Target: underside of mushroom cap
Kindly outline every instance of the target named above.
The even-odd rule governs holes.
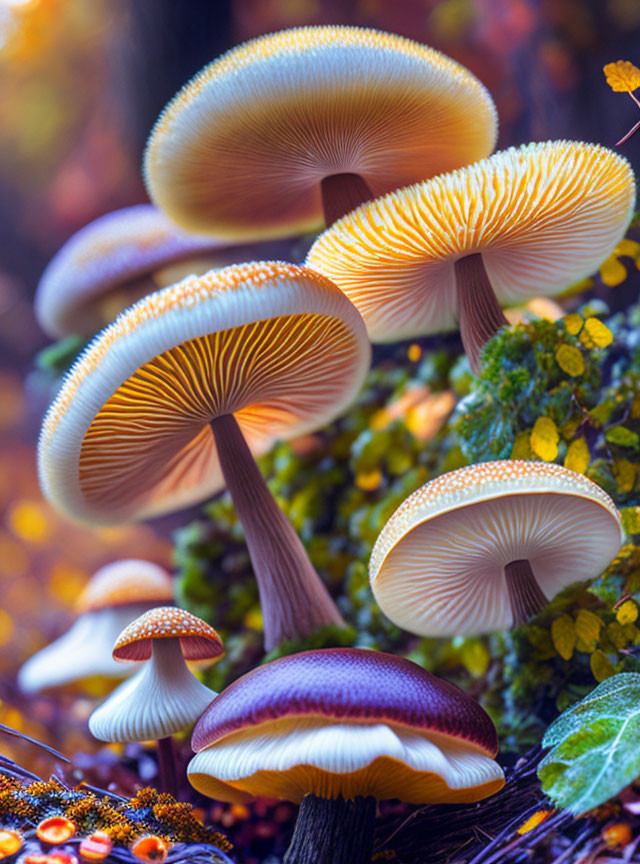
[[[171,576],[165,569],[154,563],[138,559],[124,559],[106,565],[98,570],[91,578],[76,603],[76,611],[80,614],[85,612],[108,607],[116,607],[129,604],[138,603],[149,605],[165,605],[173,600],[173,584]]]
[[[230,267],[186,280],[139,301],[97,337],[77,361],[46,416],[39,445],[40,482],[46,496],[62,510],[80,521],[106,523],[153,516],[198,502],[222,488],[222,476],[209,423],[218,415],[233,413],[253,453],[265,452],[276,439],[302,434],[333,419],[355,398],[368,368],[371,351],[362,319],[353,305],[325,278],[299,266],[269,262]]]
[[[190,783],[203,794],[219,800],[242,801],[251,796],[266,796],[298,802],[309,793],[325,798],[371,796],[380,799],[396,798],[413,803],[445,803],[477,801],[497,791],[504,783],[503,772],[495,761],[464,742],[388,723],[339,722],[311,716],[307,718],[281,719],[242,729],[199,752],[189,764],[188,775]]]
[[[488,155],[496,142],[497,124],[495,108],[487,91],[468,70],[433,49],[397,36],[359,27],[302,27],[260,37],[225,54],[204,69],[178,93],[159,118],[149,140],[145,157],[145,179],[150,197],[178,223],[189,229],[240,239],[259,239],[318,230],[323,223],[320,187],[325,178],[343,174],[360,176],[375,196]]]
[[[410,661],[393,655],[359,649],[322,649],[285,657],[262,666],[243,676],[221,693],[200,720],[194,732],[192,746],[196,752],[217,743],[234,733],[277,720],[300,718],[313,718],[341,722],[366,724],[389,723],[422,732],[437,734],[491,757],[497,753],[497,735],[490,718],[476,702],[454,686],[437,678]]]
[[[553,140],[511,148],[455,171],[392,193],[355,209],[322,234],[311,248],[305,264],[334,281],[360,309],[373,342],[392,342],[457,328],[456,261],[479,253],[494,294],[501,305],[519,305],[538,295],[554,296],[595,271],[622,238],[633,214],[636,190],[632,169],[625,158],[599,145]]]
[[[53,258],[42,275],[35,297],[35,315],[45,332],[56,338],[74,333],[93,334],[103,324],[97,307],[104,295],[118,288],[129,289],[136,300],[134,282],[144,282],[145,294],[157,288],[149,276],[153,271],[169,263],[191,258],[226,245],[224,241],[187,234],[170,221],[167,216],[151,204],[141,204],[109,213],[90,223],[71,237]]]
[[[391,517],[374,546],[369,569],[373,594],[386,615],[408,631],[431,636],[465,635],[510,628],[515,622],[504,568],[516,561],[528,561],[538,588],[548,600],[569,584],[598,576],[614,558],[623,539],[620,518],[611,499],[591,480],[553,463],[505,461],[470,466],[438,477],[412,494]]]

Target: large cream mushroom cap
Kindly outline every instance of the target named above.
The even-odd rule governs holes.
[[[146,151],[144,169],[149,195],[172,219],[189,230],[246,240],[265,239],[319,230],[324,223],[320,187],[324,178],[348,174],[361,177],[375,196],[489,155],[495,144],[498,124],[494,105],[486,89],[468,70],[435,50],[398,36],[357,27],[319,26],[298,28],[260,37],[230,51],[198,73],[165,108],[152,131]]]
[[[270,262],[233,266],[186,280],[140,300],[97,337],[76,362],[44,420],[39,446],[40,483],[47,498],[70,516],[85,522],[106,523],[153,516],[201,501],[224,485],[209,421],[218,416],[232,413],[253,453],[265,452],[276,439],[293,437],[322,425],[341,413],[356,396],[369,366],[370,347],[361,317],[353,305],[328,279],[296,265]]]
[[[618,552],[623,538],[620,517],[612,500],[600,487],[584,476],[553,463],[504,460],[468,466],[443,475],[425,484],[403,502],[386,524],[376,542],[370,559],[369,572],[373,593],[382,610],[395,623],[408,631],[427,636],[446,636],[474,634],[510,628],[514,622],[504,567],[514,561],[528,560],[539,587],[549,600],[570,583],[592,579],[601,574]]]

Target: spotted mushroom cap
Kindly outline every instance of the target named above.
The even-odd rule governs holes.
[[[184,610],[174,607],[157,607],[146,612],[126,627],[118,637],[113,649],[113,658],[119,661],[138,661],[147,660],[151,657],[153,640],[174,639],[179,638],[183,657],[188,660],[207,660],[221,657],[224,652],[222,642],[217,632],[203,620]]]
[[[124,605],[142,603],[150,605],[165,604],[173,600],[173,585],[171,576],[165,569],[151,562],[138,559],[126,559],[108,564],[96,571],[77,600],[76,610],[79,614],[108,607],[116,607]]]
[[[193,260],[195,266],[199,257],[226,245],[224,241],[187,234],[170,221],[167,216],[151,204],[142,204],[109,213],[88,224],[69,239],[53,258],[43,273],[36,292],[35,307],[36,316],[43,329],[54,338],[77,333],[91,335],[139,297],[161,287],[162,281],[157,281],[153,273],[174,262]]]
[[[369,202],[343,217],[317,239],[307,256],[306,265],[326,275],[345,292],[362,313],[372,342],[396,341],[457,328],[454,262],[467,255],[480,253],[496,297],[502,305],[519,305],[538,295],[554,296],[595,271],[623,236],[633,214],[636,190],[633,172],[626,159],[599,145],[560,140],[513,147],[470,165]]]
[[[191,743],[198,754],[189,765],[189,780],[200,792],[222,800],[243,800],[246,796],[265,795],[297,801],[310,792],[325,797],[368,795],[426,803],[432,801],[473,801],[497,790],[504,783],[501,770],[492,759],[497,753],[497,734],[489,717],[471,697],[402,657],[358,649],[324,649],[292,655],[264,665],[241,677],[219,695],[200,718]]]
[[[362,319],[350,301],[324,277],[296,265],[269,262],[234,266],[189,279],[146,297],[124,313],[80,355],[45,418],[39,444],[39,470],[43,493],[60,509],[80,521],[106,523],[156,515],[201,501],[224,486],[210,423],[218,415],[233,413],[253,453],[265,452],[277,438],[289,438],[317,428],[340,414],[356,395],[367,371],[371,351]]]
[[[514,561],[528,559],[538,585],[549,600],[567,585],[599,576],[617,554],[623,538],[620,517],[612,500],[600,487],[586,477],[554,463],[504,460],[477,464],[449,472],[425,484],[406,499],[388,521],[375,543],[369,566],[370,581],[377,602],[388,617],[398,625],[419,635],[444,636],[480,633],[512,627],[513,619],[503,567]]]
[[[198,73],[165,108],[149,137],[144,166],[149,196],[179,224],[188,229],[236,239],[260,239],[318,230],[323,224],[320,185],[325,176],[353,172],[364,179],[375,196],[489,155],[494,146],[497,132],[497,113],[488,91],[469,71],[440,52],[398,36],[357,27],[311,26],[265,35],[231,50]]]

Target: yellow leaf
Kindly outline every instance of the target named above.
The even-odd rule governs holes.
[[[522,835],[528,833],[537,827],[553,813],[553,810],[542,809],[537,811],[522,824],[517,828],[517,834]]]
[[[581,437],[571,442],[567,450],[564,462],[564,466],[570,470],[580,474],[584,474],[588,468],[590,456],[587,444],[585,438]]]
[[[585,367],[584,360],[580,349],[574,346],[563,344],[557,350],[555,355],[556,361],[562,370],[573,377],[583,374]]]
[[[628,460],[620,459],[614,462],[613,467],[613,471],[618,487],[621,492],[628,492],[632,491],[635,484],[636,474],[636,466]]]
[[[599,637],[601,627],[603,626],[602,620],[596,615],[590,611],[585,609],[580,609],[575,620],[575,631],[578,638],[588,645],[595,643]]]
[[[614,252],[615,255],[628,257],[636,259],[640,257],[640,243],[631,240],[627,238],[623,238],[619,243]]]
[[[528,430],[524,430],[517,435],[513,444],[510,458],[514,460],[529,460],[532,458],[532,454],[529,442],[529,438],[530,434]]]
[[[569,615],[565,614],[557,618],[553,621],[551,631],[553,643],[557,652],[563,659],[568,660],[572,657],[576,641],[576,634],[573,620]]]
[[[579,337],[581,342],[590,348],[597,347],[607,347],[613,340],[613,335],[610,329],[598,319],[594,317],[590,317],[586,319],[582,332]]]
[[[572,313],[565,316],[562,320],[568,333],[572,335],[577,335],[580,331],[583,325],[583,317],[576,313]]]
[[[590,661],[591,670],[598,683],[612,676],[616,673],[616,669],[605,654],[600,650],[598,649],[591,654]]]
[[[533,452],[545,461],[552,461],[557,457],[558,449],[559,434],[556,426],[553,420],[547,417],[541,417],[536,420],[530,436],[530,445]]]
[[[355,482],[358,487],[364,491],[372,491],[378,488],[382,482],[383,478],[382,474],[379,469],[374,469],[373,471],[367,472],[362,472],[357,475],[355,479]]]
[[[618,259],[614,254],[603,262],[599,269],[600,278],[604,284],[610,287],[614,287],[624,282],[627,277],[627,271],[624,265]]]
[[[628,600],[621,604],[616,613],[616,619],[620,625],[634,624],[638,617],[638,607],[632,600]]]
[[[640,86],[640,70],[635,65],[628,61],[620,60],[607,64],[603,68],[607,82],[614,92],[632,92]]]
[[[489,666],[490,656],[486,646],[483,642],[477,639],[466,640],[461,650],[461,661],[469,673],[475,677],[480,677],[486,673]]]

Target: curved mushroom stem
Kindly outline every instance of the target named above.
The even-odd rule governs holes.
[[[463,345],[473,372],[477,374],[480,368],[480,353],[484,345],[502,326],[510,324],[504,315],[493,290],[480,253],[475,253],[463,257],[456,261],[454,267],[456,286],[456,296],[457,314]]]
[[[513,627],[522,625],[548,605],[549,601],[537,582],[529,561],[524,559],[511,562],[504,567],[505,576],[513,615]]]
[[[342,173],[326,176],[321,183],[322,203],[326,227],[330,226],[347,213],[374,197],[373,193],[366,182],[360,175],[352,173]]]
[[[344,621],[324,585],[310,562],[305,549],[290,523],[278,506],[256,464],[234,416],[229,414],[213,419],[211,425],[223,474],[237,514],[243,526],[247,544],[259,590],[263,617],[265,650],[269,651],[285,640],[305,638],[321,628],[331,625],[344,625]]]
[[[159,775],[161,791],[167,792],[177,799],[178,794],[176,754],[173,738],[169,736],[164,738],[158,739],[157,743]]]
[[[336,799],[325,799],[309,794],[302,799],[291,843],[283,859],[283,864],[370,864],[373,847],[373,833],[376,810],[376,800],[372,797],[358,797],[348,801],[340,797]]]

